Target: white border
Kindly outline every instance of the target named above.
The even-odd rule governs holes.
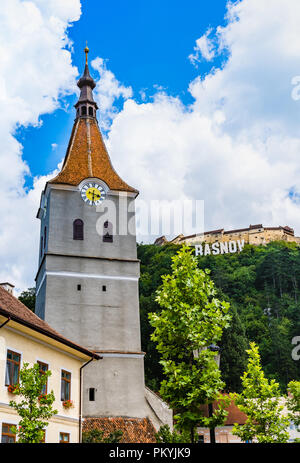
[[[81,278],[102,279],[118,280],[131,281],[137,281],[140,279],[137,277],[127,277],[119,275],[115,276],[99,274],[79,273],[75,272],[57,271],[59,272],[49,271],[45,271],[42,279],[40,284],[36,290],[36,295],[38,295],[46,277],[49,276],[53,276],[72,277]]]

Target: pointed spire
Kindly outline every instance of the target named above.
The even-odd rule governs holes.
[[[135,195],[139,192],[121,179],[113,167],[102,136],[98,124],[96,117],[97,104],[93,98],[93,90],[96,84],[90,75],[88,64],[88,47],[86,46],[85,50],[86,58],[85,68],[83,76],[78,80],[78,85],[81,90],[79,101],[74,105],[77,109],[77,116],[73,128],[67,151],[61,172],[53,179],[48,182],[48,184],[56,184],[78,186],[84,179],[91,178],[96,178],[102,180],[106,183],[110,190],[127,192]]]
[[[85,179],[90,178],[95,178],[103,180],[111,190],[128,192],[137,195],[138,191],[122,180],[113,167],[102,136],[97,121],[92,118],[78,117],[74,124],[66,155],[61,172],[53,179],[48,182],[50,184],[57,184],[77,186]]]
[[[79,99],[75,106],[77,110],[77,117],[92,117],[96,118],[96,111],[98,108],[97,104],[94,100],[93,95],[93,89],[97,86],[94,80],[91,76],[89,71],[88,58],[89,49],[86,43],[86,47],[84,51],[86,56],[86,60],[84,72],[83,76],[79,80],[77,84],[81,91]]]

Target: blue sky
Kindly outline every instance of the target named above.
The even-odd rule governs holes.
[[[140,91],[144,90],[149,101],[156,90],[155,86],[162,87],[169,95],[178,96],[185,104],[189,104],[194,100],[187,90],[188,84],[200,74],[204,76],[211,68],[212,64],[202,60],[196,69],[187,58],[195,46],[195,40],[209,28],[225,24],[226,0],[188,0],[184,2],[177,0],[151,0],[151,2],[142,0],[110,0],[109,2],[100,0],[84,0],[82,4],[82,15],[79,21],[75,22],[69,30],[69,36],[73,42],[72,62],[82,73],[84,62],[83,50],[87,39],[90,50],[90,61],[99,55],[107,61],[107,65],[123,85],[132,87],[135,99],[140,100]],[[16,136],[23,146],[23,157],[30,167],[31,175],[26,177],[26,186],[31,187],[34,176],[47,174],[55,168],[65,154],[74,119],[73,105],[76,101],[76,95],[65,98],[66,109],[60,109],[40,117],[42,124],[40,128],[33,127],[19,128]],[[214,61],[213,65],[217,67],[222,63],[222,55]],[[53,150],[52,144],[58,145]]]

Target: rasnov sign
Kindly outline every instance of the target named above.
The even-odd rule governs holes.
[[[216,255],[234,253],[243,251],[245,244],[245,240],[237,240],[239,241],[220,242],[216,242],[212,244],[195,245],[195,255],[198,256]]]

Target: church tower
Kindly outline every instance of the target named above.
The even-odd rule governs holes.
[[[36,314],[69,339],[92,350],[104,358],[83,368],[83,413],[85,417],[117,416],[142,418],[149,415],[149,408],[145,399],[144,374],[144,355],[141,351],[138,289],[139,269],[136,247],[134,202],[139,192],[124,182],[113,168],[98,125],[97,116],[98,107],[92,95],[96,84],[89,72],[88,59],[89,48],[85,48],[86,62],[84,73],[78,82],[80,97],[76,105],[76,117],[64,162],[60,173],[47,183],[42,195],[38,216],[41,222],[39,265],[36,280]]]

